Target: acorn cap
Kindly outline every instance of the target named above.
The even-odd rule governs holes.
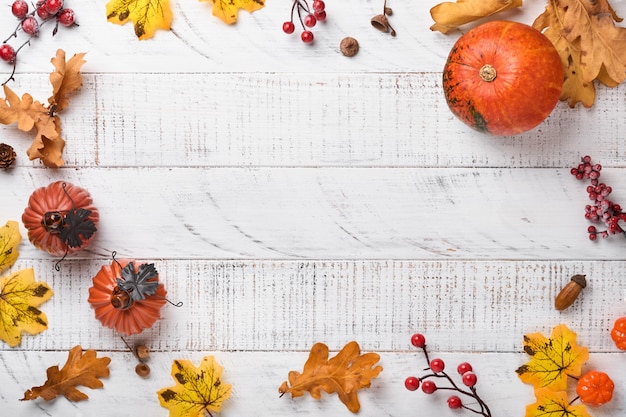
[[[579,274],[575,274],[571,279],[571,281],[573,281],[579,285],[583,288],[585,288],[587,284],[586,280],[585,275]]]

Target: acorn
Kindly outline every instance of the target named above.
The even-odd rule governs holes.
[[[559,293],[555,299],[555,308],[560,311],[565,309],[571,306],[586,286],[587,285],[585,275],[579,274],[575,274],[571,279],[563,288]]]

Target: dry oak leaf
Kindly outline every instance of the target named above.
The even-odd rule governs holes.
[[[8,221],[5,225],[0,228],[0,273],[13,265],[19,256],[19,252],[17,248],[21,241],[22,237],[19,231],[19,224],[15,221]]]
[[[522,6],[522,0],[457,0],[457,2],[443,2],[431,8],[430,13],[435,23],[429,28],[433,31],[437,31],[446,34],[455,30],[460,26],[497,13]]]
[[[61,370],[58,366],[52,366],[47,369],[47,379],[44,385],[39,387],[34,387],[24,393],[24,397],[20,400],[33,400],[40,397],[47,401],[51,400],[60,395],[64,396],[69,400],[74,402],[88,399],[87,395],[75,388],[80,385],[93,389],[102,388],[103,384],[100,378],[109,377],[109,371],[108,366],[110,362],[110,358],[106,357],[98,358],[95,350],[88,350],[83,353],[82,347],[78,345],[70,349],[67,361]]]
[[[524,335],[524,351],[532,357],[529,362],[519,367],[516,371],[520,379],[525,383],[532,384],[536,389],[545,387],[555,391],[566,391],[568,377],[577,377],[581,375],[582,367],[589,357],[588,348],[576,345],[576,333],[572,331],[564,324],[560,324],[553,329],[549,339],[539,333]]]
[[[329,350],[326,344],[316,343],[311,349],[309,356],[302,373],[291,371],[288,375],[288,381],[283,382],[279,389],[280,394],[291,393],[292,398],[302,396],[307,390],[313,398],[320,400],[322,388],[328,394],[336,392],[341,400],[351,412],[356,413],[361,409],[357,394],[357,390],[370,387],[370,380],[376,377],[383,370],[382,366],[374,366],[381,357],[375,353],[361,354],[358,342],[352,341],[345,345],[338,354],[329,360]]]
[[[171,375],[176,381],[176,385],[171,387],[162,389],[157,392],[161,406],[168,408],[170,417],[203,417],[207,414],[212,417],[212,412],[219,412],[224,401],[230,397],[232,388],[230,384],[225,383],[220,379],[224,368],[219,365],[213,356],[207,356],[202,359],[199,367],[195,367],[191,361],[185,360],[177,360],[173,362]]]
[[[542,32],[555,46],[560,55],[566,73],[561,100],[569,100],[569,106],[574,107],[579,101],[586,107],[591,107],[595,99],[595,88],[592,81],[597,80],[612,88],[626,80],[626,28],[616,26],[614,22],[622,22],[607,0],[588,1],[572,0],[549,0],[546,9],[533,23],[533,27]]]
[[[243,9],[251,13],[264,7],[265,3],[265,0],[199,0],[202,2],[211,2],[213,5],[212,14],[220,19],[227,24],[232,24],[236,22],[239,9]]]
[[[46,107],[40,101],[35,101],[31,95],[25,92],[21,99],[5,83],[4,87],[5,99],[0,101],[0,124],[7,124],[17,123],[18,130],[29,132],[34,128],[37,132],[33,141],[27,152],[30,160],[40,159],[45,166],[57,168],[63,165],[62,152],[66,143],[62,137],[61,121],[56,112],[65,109],[69,103],[69,95],[77,90],[82,84],[82,77],[80,73],[80,68],[84,63],[84,53],[76,54],[66,62],[64,50],[59,49],[51,61],[55,69],[50,76],[53,92],[48,101],[50,106]]]
[[[157,29],[170,30],[173,15],[169,0],[110,0],[106,6],[106,15],[109,22],[116,24],[123,25],[130,21],[133,23],[135,35],[141,40],[152,38]]]
[[[21,341],[21,336],[23,332],[34,335],[47,329],[47,317],[37,307],[52,297],[53,292],[45,282],[35,282],[33,268],[28,268],[0,278],[0,339],[13,347],[17,346]]]
[[[536,402],[527,406],[525,413],[525,417],[593,417],[587,412],[587,408],[584,404],[572,405],[568,398],[566,391],[553,391],[547,388],[535,389]]]

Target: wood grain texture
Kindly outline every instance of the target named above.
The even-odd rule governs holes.
[[[24,237],[19,260],[12,270],[34,266],[37,279],[50,283],[56,295],[41,307],[49,318],[49,329],[37,336],[25,336],[17,349],[0,344],[0,414],[15,416],[165,416],[168,412],[157,404],[156,390],[173,384],[169,369],[174,358],[199,359],[213,353],[225,368],[225,379],[233,385],[233,395],[220,416],[351,416],[336,397],[279,399],[277,389],[290,370],[301,370],[311,345],[322,340],[335,352],[353,339],[366,351],[379,351],[384,371],[361,396],[362,416],[457,416],[445,404],[445,392],[429,396],[404,390],[403,380],[426,366],[421,355],[408,345],[411,333],[425,332],[430,350],[452,366],[469,359],[479,374],[479,390],[497,417],[522,416],[525,405],[534,401],[532,389],[519,381],[514,370],[528,359],[522,351],[522,334],[549,331],[557,323],[566,323],[592,352],[587,368],[608,371],[616,384],[616,398],[607,406],[592,410],[594,417],[624,415],[624,358],[608,337],[614,319],[626,314],[624,284],[626,238],[617,237],[593,243],[587,239],[584,205],[588,203],[585,186],[568,173],[585,153],[604,166],[602,180],[613,187],[612,200],[622,204],[626,200],[625,87],[599,87],[595,107],[570,109],[562,102],[547,120],[531,132],[508,138],[493,138],[472,131],[452,116],[441,92],[441,71],[450,48],[465,28],[449,36],[429,31],[431,2],[388,1],[397,38],[374,30],[368,20],[382,11],[382,1],[326,0],[330,19],[315,28],[316,42],[310,47],[279,30],[289,17],[290,1],[267,1],[265,8],[252,14],[241,11],[237,25],[226,26],[211,15],[209,2],[175,1],[172,31],[159,31],[151,41],[136,41],[131,27],[106,23],[104,2],[66,0],[75,9],[80,26],[51,36],[44,32],[20,53],[13,90],[44,102],[50,94],[50,59],[60,47],[69,54],[87,51],[83,87],[62,115],[66,166],[53,171],[25,158],[32,134],[0,125],[0,142],[10,143],[18,153],[17,167],[0,173],[0,223],[20,219],[32,191],[60,179],[89,189],[100,212],[99,232],[91,246],[53,267],[58,260],[36,249]],[[102,265],[110,263],[112,253],[156,264],[171,300],[184,306],[166,305],[156,326],[127,340],[151,347],[151,378],[142,381],[134,373],[135,361],[117,333],[100,325],[87,301],[91,279]],[[44,383],[47,367],[65,362],[68,349],[78,344],[112,357],[111,374],[103,390],[87,390],[90,401],[19,402],[25,389]],[[573,307],[558,313],[552,300],[575,273],[585,273],[590,283]],[[545,8],[545,2],[525,2],[524,6],[501,17],[529,23]],[[348,60],[337,49],[344,36],[355,36],[362,46],[358,56]],[[13,28],[16,20],[8,13],[0,13],[0,28]],[[618,15],[626,15],[626,2],[613,1]],[[8,76],[11,67],[0,65],[0,75]]]

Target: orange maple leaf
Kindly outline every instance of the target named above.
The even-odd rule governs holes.
[[[524,335],[524,351],[531,356],[531,361],[519,367],[516,371],[519,377],[523,382],[531,384],[536,388],[546,387],[555,391],[566,391],[568,376],[577,377],[581,375],[582,367],[589,357],[588,348],[576,345],[576,333],[572,331],[564,324],[560,324],[553,329],[549,339],[539,333]]]
[[[249,12],[253,12],[264,7],[265,3],[265,0],[199,0],[202,2],[211,2],[213,5],[212,14],[228,24],[232,24],[236,22],[239,9],[243,9]]]
[[[27,151],[27,154],[31,160],[40,159],[45,166],[57,168],[63,165],[62,152],[66,143],[61,136],[62,131],[60,118],[55,113],[66,108],[69,103],[69,96],[82,86],[82,77],[80,73],[80,68],[84,63],[84,53],[76,54],[66,62],[65,58],[65,52],[59,48],[56,55],[51,61],[56,70],[50,74],[50,81],[54,92],[48,99],[49,107],[36,100],[28,93],[23,94],[21,99],[5,83],[4,87],[5,99],[0,101],[0,123],[5,124],[17,123],[17,128],[28,133],[34,128],[36,129],[35,139]]]
[[[319,400],[321,396],[321,389],[328,393],[337,393],[340,399],[352,413],[359,412],[360,406],[357,394],[357,390],[370,387],[370,380],[376,377],[384,369],[380,366],[374,366],[381,357],[375,353],[361,354],[358,342],[352,341],[344,346],[337,355],[329,360],[329,349],[324,343],[316,343],[311,349],[309,356],[302,373],[294,371],[289,372],[287,381],[283,382],[279,389],[280,394],[291,393],[292,398],[302,396],[307,390],[312,397]]]
[[[59,395],[64,395],[69,401],[79,401],[88,399],[87,395],[75,388],[80,385],[94,389],[103,387],[103,382],[98,378],[109,377],[109,371],[108,366],[110,362],[110,358],[106,357],[98,358],[95,350],[88,350],[83,353],[80,344],[70,349],[67,362],[60,371],[57,365],[47,368],[47,380],[43,386],[38,387],[34,387],[24,393],[24,397],[20,400],[33,400],[40,397],[47,401],[54,399]]]
[[[568,399],[566,391],[553,391],[547,388],[535,389],[536,402],[526,407],[525,417],[592,417],[587,411],[587,408],[584,404],[572,405]]]

